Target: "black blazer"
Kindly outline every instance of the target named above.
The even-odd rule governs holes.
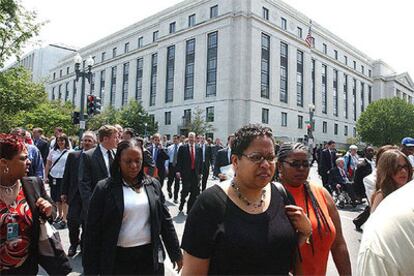
[[[347,179],[346,179],[341,175],[338,167],[334,167],[336,168],[332,168],[329,172],[329,173],[328,183],[334,190],[337,183],[338,184],[344,185],[347,183]]]
[[[214,176],[218,177],[218,174],[221,173],[220,170],[220,168],[225,166],[230,165],[228,154],[229,148],[224,148],[226,149],[219,150],[217,153],[216,160],[215,158],[214,173],[213,171]]]
[[[68,154],[67,160],[65,166],[63,178],[62,190],[61,194],[67,195],[68,199],[67,198],[69,205],[75,197],[79,191],[79,166],[81,154],[81,151],[75,151]]]
[[[40,138],[38,140],[34,141],[35,146],[38,148],[41,154],[42,158],[44,162],[44,164],[46,164],[48,155],[49,153],[49,147],[48,142]]]
[[[169,159],[168,153],[167,152],[165,148],[161,148],[163,149],[158,149],[158,153],[157,160],[155,164],[160,174],[165,174],[165,161]],[[150,144],[147,149],[149,152],[151,157],[152,157],[153,149],[153,144]]]
[[[331,153],[328,149],[324,149],[321,154],[320,166],[319,173],[322,174],[328,174],[329,170],[334,167],[335,162],[336,158],[336,154],[333,150]]]
[[[109,274],[113,274],[116,248],[119,234],[122,223],[124,208],[124,201],[122,185],[121,181],[109,178],[99,182],[96,187],[91,198],[86,227],[83,251],[83,262],[84,272],[86,275]],[[153,248],[153,253],[154,269],[158,270],[158,257],[160,253],[165,258],[162,242],[164,243],[170,258],[173,262],[180,260],[182,256],[177,235],[170,215],[168,209],[165,204],[165,199],[161,189],[160,183],[155,179],[150,177],[145,177],[143,181],[143,186],[145,189],[148,197],[150,210],[151,234],[151,241]]]
[[[80,158],[79,173],[79,191],[81,196],[83,208],[86,215],[88,208],[90,199],[93,191],[96,185],[99,181],[108,177],[108,173],[102,153],[99,146],[82,153]]]
[[[191,166],[190,149],[188,144],[186,144],[179,147],[177,155],[177,164],[176,166],[178,173],[179,171],[184,182],[190,179],[191,171]],[[201,148],[196,145],[195,146],[195,170],[197,178],[199,181],[199,177],[202,171],[202,152]]]

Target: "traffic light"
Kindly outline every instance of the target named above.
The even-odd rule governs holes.
[[[100,114],[101,112],[101,98],[99,97],[95,97],[95,114]]]
[[[92,115],[94,114],[96,109],[95,108],[95,100],[97,98],[93,95],[88,95],[87,98],[87,113],[88,115]]]
[[[75,126],[75,124],[79,124],[80,120],[80,113],[75,111],[75,112],[72,113],[72,122]]]

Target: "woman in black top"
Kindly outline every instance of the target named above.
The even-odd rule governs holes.
[[[100,275],[104,274],[121,275],[164,275],[164,269],[163,262],[165,258],[163,243],[174,266],[179,271],[182,266],[182,256],[178,240],[159,182],[153,178],[144,175],[142,167],[143,157],[143,148],[134,140],[119,143],[111,171],[111,177],[98,182],[91,199],[86,226],[83,257],[83,267],[86,275]]]
[[[271,130],[260,125],[246,125],[236,132],[232,150],[232,162],[236,175],[233,180],[227,180],[205,191],[196,202],[187,219],[181,246],[185,249],[183,275],[230,274],[238,275],[259,274],[287,275],[295,264],[297,243],[303,243],[311,233],[311,225],[300,207],[289,205],[284,207],[284,201],[282,196],[274,185],[270,183],[275,170],[275,163],[274,142]],[[297,265],[296,271],[301,270]]]

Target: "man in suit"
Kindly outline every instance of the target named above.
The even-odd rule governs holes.
[[[212,158],[211,162],[213,171],[214,173],[214,167],[216,158],[218,151],[224,148],[221,142],[220,138],[216,138],[215,141],[214,145],[212,145]]]
[[[42,139],[43,131],[43,129],[39,128],[34,128],[33,130],[33,134],[34,144],[39,150],[41,154],[42,158],[44,162],[44,165],[46,165],[47,157],[49,153],[49,149],[48,142]]]
[[[169,157],[168,166],[168,174],[167,189],[170,200],[173,196],[172,191],[172,184],[174,181],[174,203],[178,203],[178,195],[180,187],[179,188],[180,183],[180,179],[177,178],[176,174],[177,170],[178,152],[179,149],[181,145],[181,143],[179,143],[179,136],[174,134],[173,139],[173,144],[168,147],[168,153]]]
[[[345,162],[343,158],[339,158],[335,161],[336,165],[336,166],[332,168],[329,172],[328,179],[328,184],[331,188],[332,192],[336,190],[338,194],[342,190],[346,191],[350,197],[352,201],[352,205],[356,207],[355,200],[355,194],[353,190],[352,185],[348,177],[344,168],[344,166]],[[343,206],[344,203],[339,203]]]
[[[322,178],[323,186],[331,193],[333,192],[328,184],[329,172],[333,167],[335,167],[336,154],[336,150],[335,149],[336,145],[334,141],[330,140],[327,144],[327,148],[322,151],[321,156],[319,172]]]
[[[79,236],[80,232],[80,227],[83,223],[84,219],[82,216],[82,202],[79,190],[79,166],[81,153],[90,150],[96,146],[96,134],[90,131],[86,131],[82,137],[82,144],[83,146],[82,151],[75,151],[68,154],[64,172],[61,197],[62,202],[66,203],[69,205],[67,217],[68,224],[70,246],[67,255],[70,257],[75,255],[77,251],[77,247],[80,242]]]
[[[199,135],[199,147],[201,148],[202,152],[202,183],[201,187],[203,192],[206,188],[207,182],[210,170],[211,161],[212,155],[212,149],[210,145],[205,141],[205,139],[204,135]]]
[[[95,148],[82,153],[80,158],[79,173],[79,191],[81,196],[84,215],[86,218],[89,206],[89,202],[97,182],[110,176],[110,168],[115,156],[115,150],[119,141],[118,130],[114,126],[108,125],[104,125],[98,131],[99,141],[99,145]]]
[[[181,203],[180,201],[179,211],[181,212],[183,209],[187,197],[189,193],[190,195],[187,205],[187,213],[190,212],[191,208],[198,196],[200,192],[200,178],[202,167],[202,153],[201,148],[196,145],[196,136],[194,132],[190,132],[188,135],[188,144],[181,146],[178,151],[177,162],[177,170],[176,177],[182,180]]]
[[[231,164],[231,149],[234,138],[234,134],[230,135],[229,135],[227,140],[228,142],[227,148],[218,151],[217,154],[214,167],[214,176],[218,177],[221,181],[227,180],[227,176],[222,173],[221,174],[220,168]]]
[[[167,174],[165,166],[165,161],[169,159],[168,153],[161,143],[161,134],[157,133],[153,135],[152,140],[153,141],[147,148],[151,155],[154,162],[158,172],[158,178],[157,176],[162,188],[164,180]]]

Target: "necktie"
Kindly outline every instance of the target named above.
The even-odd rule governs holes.
[[[114,160],[113,158],[112,151],[110,150],[107,151],[109,162],[109,171],[111,171],[111,168]]]
[[[195,161],[194,150],[194,146],[192,145],[190,145],[190,151],[191,165],[191,169],[194,170],[195,168]]]
[[[177,157],[178,147],[176,143],[174,147],[173,160],[173,166],[176,166],[177,162]]]
[[[153,160],[155,164],[157,161],[158,149],[156,146],[154,149],[154,153]]]

